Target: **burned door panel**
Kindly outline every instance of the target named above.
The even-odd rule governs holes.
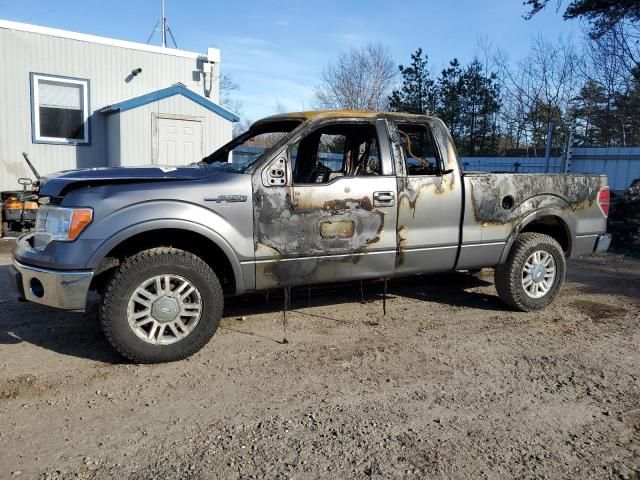
[[[392,122],[390,129],[396,168],[399,172],[397,180],[398,196],[398,221],[397,230],[398,252],[395,271],[396,275],[404,275],[450,269],[454,267],[459,241],[459,223],[461,211],[461,199],[460,177],[458,169],[449,169],[450,161],[455,165],[455,158],[448,158],[455,153],[446,151],[447,144],[439,145],[442,136],[450,141],[447,130],[431,137],[435,142],[440,162],[439,172],[449,171],[443,174],[411,175],[407,168],[405,151],[401,144],[401,134],[398,130],[398,122]],[[421,122],[425,127],[438,129],[440,125]]]
[[[396,250],[395,237],[396,215],[395,208],[373,207],[372,191],[381,190],[395,190],[395,177],[344,177],[325,185],[308,185],[285,187],[265,187],[260,184],[259,200],[254,206],[257,289],[352,279],[389,276],[393,271]]]
[[[398,213],[398,230],[399,254],[396,267],[396,274],[405,274],[444,270],[453,268],[458,246],[458,221],[460,209],[459,198],[455,189],[455,179],[445,177],[405,177],[398,179],[399,204]]]
[[[309,126],[289,141],[288,149],[273,156],[271,163],[267,160],[263,171],[282,170],[286,178],[285,186],[265,180],[261,171],[252,177],[257,200],[254,206],[254,228],[256,279],[256,288],[261,289],[353,279],[392,276],[394,268],[396,252],[396,178],[388,173],[393,171],[384,121],[341,119]],[[324,158],[330,150],[320,150],[321,145],[325,148],[338,149],[342,154],[339,161],[333,157],[328,161],[341,163],[328,168]],[[323,136],[331,138],[333,143],[321,143]],[[280,160],[286,157],[286,164],[283,169]],[[373,147],[378,154],[370,153]]]

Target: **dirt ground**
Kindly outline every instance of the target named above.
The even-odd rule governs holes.
[[[381,283],[365,285],[363,303],[359,284],[310,289],[295,290],[293,307],[284,344],[280,295],[252,296],[228,301],[220,330],[204,350],[184,362],[151,366],[128,365],[112,351],[100,332],[94,307],[86,314],[71,314],[16,301],[8,286],[8,254],[0,254],[0,478],[159,478],[481,478],[640,478],[640,261],[614,254],[569,261],[568,282],[554,305],[538,313],[518,313],[506,309],[496,297],[491,270],[477,276],[460,273],[419,277],[390,282],[386,316],[382,316]]]

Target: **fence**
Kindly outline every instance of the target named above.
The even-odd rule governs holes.
[[[461,157],[461,163],[463,170],[468,171],[502,172],[521,173],[537,173],[544,172],[544,165],[545,159],[542,157]],[[549,163],[549,173],[560,173],[564,172],[563,157],[551,157]]]
[[[640,178],[640,147],[600,148],[577,148],[573,147],[567,163],[567,172],[572,173],[584,173],[607,174],[611,190],[621,191],[626,189],[634,179]],[[538,157],[462,157],[461,162],[463,170],[468,171],[538,173],[544,172],[544,158]],[[551,157],[549,163],[549,173],[561,173],[565,171],[565,157]]]
[[[621,147],[619,148],[573,148],[569,163],[569,171],[575,173],[602,173],[607,174],[611,190],[625,190],[635,178],[640,178],[640,147]]]

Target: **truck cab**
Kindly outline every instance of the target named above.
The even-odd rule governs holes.
[[[315,117],[275,151],[264,165],[256,165],[253,176],[256,289],[348,279],[380,278],[451,269],[456,265],[462,204],[461,174],[453,150],[441,149],[433,132],[447,136],[447,132],[437,119],[415,116],[381,116],[374,114],[361,114],[356,117],[344,113],[340,116],[328,114]]]

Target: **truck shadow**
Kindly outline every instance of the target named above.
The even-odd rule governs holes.
[[[427,302],[446,303],[454,306],[497,311],[509,310],[495,294],[488,294],[467,290],[494,285],[493,283],[475,275],[459,272],[449,272],[432,275],[423,275],[389,280],[387,287],[387,299],[391,301],[395,297],[404,297]],[[382,310],[383,291],[384,285],[380,279],[375,281],[348,282],[291,288],[289,309],[296,310],[312,307],[322,307],[347,303],[366,303],[379,302]],[[245,316],[261,313],[273,313],[282,311],[284,307],[283,289],[268,292],[225,299],[224,317]]]
[[[0,321],[0,345],[18,344],[22,342],[27,342],[39,347],[65,355],[73,356],[110,364],[127,363],[109,345],[101,330],[97,317],[96,303],[85,313],[65,312],[30,303],[20,302],[16,298],[0,300],[0,308],[3,312]]]
[[[86,313],[67,312],[30,303],[19,302],[9,287],[9,267],[3,264],[0,268],[0,345],[18,344],[26,342],[58,353],[110,364],[128,363],[111,348],[101,331],[98,319],[98,296],[91,298]],[[496,296],[467,290],[492,284],[478,277],[462,273],[448,273],[392,280],[388,282],[387,299],[392,302],[395,297],[405,297],[427,302],[444,303],[463,307],[496,310],[507,309]],[[344,303],[378,302],[382,312],[383,281],[366,281],[293,288],[291,292],[290,309],[306,315],[312,320],[316,317],[341,322],[345,321],[311,312],[303,312],[306,307],[338,307]],[[281,312],[284,306],[282,289],[264,294],[256,294],[226,299],[224,317],[228,319],[265,313]],[[223,329],[234,330],[223,325]]]

